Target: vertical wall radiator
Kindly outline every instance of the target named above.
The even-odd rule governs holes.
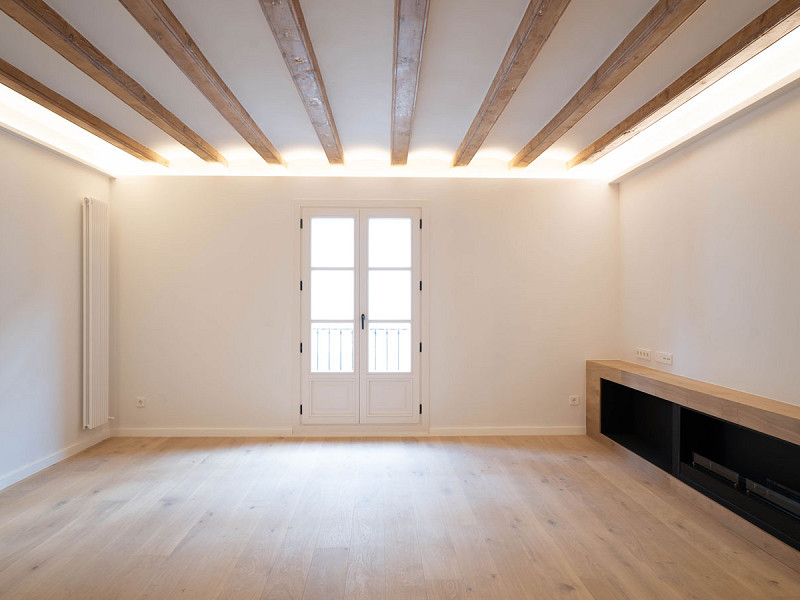
[[[108,419],[109,377],[109,210],[108,203],[85,197],[82,204],[83,222],[83,421],[84,429],[90,429],[107,424]]]

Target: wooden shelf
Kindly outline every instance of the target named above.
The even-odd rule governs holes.
[[[596,439],[601,439],[600,428],[600,379],[606,379],[664,399],[688,408],[777,437],[800,445],[800,406],[794,405],[700,381],[619,360],[588,360],[587,364],[586,383],[586,418],[587,434]]]

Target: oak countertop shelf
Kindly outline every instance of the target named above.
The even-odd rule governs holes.
[[[588,360],[586,366],[586,418],[587,434],[602,441],[600,430],[600,380],[605,379],[672,402],[703,413],[800,445],[800,406],[795,405],[735,390],[620,360]]]

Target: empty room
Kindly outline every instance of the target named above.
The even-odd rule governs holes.
[[[800,0],[0,0],[0,596],[3,600],[548,599],[644,600],[800,598]]]

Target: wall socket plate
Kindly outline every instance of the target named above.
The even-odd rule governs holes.
[[[673,356],[671,353],[659,352],[655,352],[655,358],[658,363],[669,365],[673,365]]]
[[[136,400],[136,407],[139,408],[145,408],[146,406],[146,398],[144,397],[137,397]]]
[[[641,348],[637,348],[635,351],[636,358],[642,360],[651,361],[651,351],[646,349]]]
[[[570,395],[569,398],[569,405],[574,406],[578,406],[580,403],[580,396],[578,395]]]

